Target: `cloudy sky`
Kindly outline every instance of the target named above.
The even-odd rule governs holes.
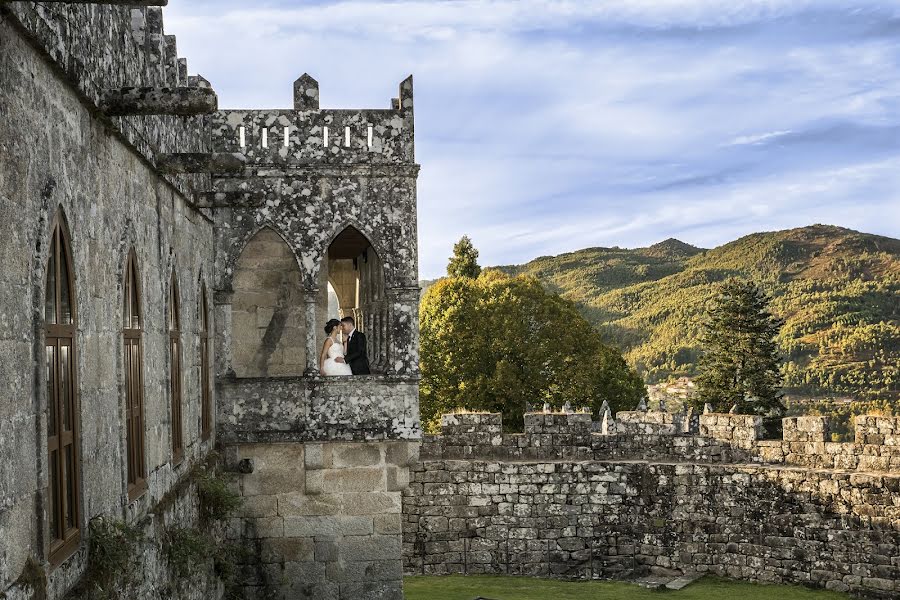
[[[305,71],[319,80],[323,108],[388,107],[400,81],[411,72],[415,78],[421,270],[426,279],[442,274],[454,240],[467,233],[480,250],[483,264],[507,264],[590,246],[642,247],[670,237],[708,248],[751,232],[826,223],[900,238],[900,1],[762,0],[322,0],[169,0],[165,30],[178,35],[179,54],[188,58],[190,70],[211,79],[225,108],[290,108],[293,81]]]

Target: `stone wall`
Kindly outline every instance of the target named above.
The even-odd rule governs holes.
[[[158,9],[6,1],[0,7],[0,303],[0,525],[0,594],[28,594],[11,586],[22,575],[30,558],[48,575],[48,598],[61,598],[87,567],[88,521],[99,515],[141,522],[207,453],[214,439],[200,440],[199,293],[212,283],[214,238],[212,220],[197,210],[185,192],[203,178],[163,176],[153,168],[156,153],[201,148],[200,118],[149,117],[107,118],[97,106],[101,90],[126,85],[153,85],[184,80],[181,65],[169,44],[164,47]],[[76,552],[55,569],[49,569],[47,519],[47,384],[44,363],[43,303],[50,230],[54,218],[64,219],[70,231],[77,319],[75,342],[81,484],[79,488],[81,543]],[[146,492],[132,503],[126,493],[123,369],[123,273],[130,248],[138,255],[144,323],[143,340]],[[172,462],[167,316],[169,282],[173,272],[180,287],[184,461]],[[148,553],[145,583],[131,598],[151,598],[171,577],[154,555]],[[216,597],[216,589],[197,588],[174,593],[175,597]],[[177,507],[168,519],[190,524],[196,511]],[[162,530],[152,521],[147,530],[152,538]]]
[[[345,440],[418,440],[421,435],[418,407],[418,382],[414,379],[380,376],[223,379],[219,381],[219,435],[223,442],[267,442]]]
[[[157,7],[86,5],[13,1],[3,3],[1,17],[44,56],[53,73],[47,75],[65,83],[73,103],[81,104],[86,113],[108,125],[110,134],[121,139],[143,160],[155,166],[158,153],[177,152],[201,152],[209,149],[206,117],[145,116],[107,117],[99,109],[105,90],[127,87],[154,86],[210,86],[201,76],[188,76],[187,60],[178,56],[176,36],[165,34],[162,9]],[[209,188],[209,177],[193,175],[157,175],[190,196],[190,192],[203,192]],[[75,122],[60,119],[60,113],[42,112],[43,118],[35,125],[48,130]],[[28,145],[31,137],[20,136],[3,140],[8,143]],[[37,95],[32,98],[40,107],[43,96]]]
[[[857,444],[834,444],[811,440],[828,430],[822,417],[784,420],[784,440],[757,440],[762,430],[758,418],[740,415],[708,414],[699,416],[699,434],[661,433],[623,433],[616,418],[613,434],[591,433],[590,415],[525,415],[525,434],[503,434],[499,414],[445,415],[441,436],[424,436],[419,463],[412,469],[410,487],[403,496],[404,563],[407,573],[511,573],[573,578],[599,578],[699,572],[757,581],[798,583],[889,599],[900,593],[900,480],[890,445],[869,443],[891,440],[900,418],[858,417]],[[797,467],[806,461],[821,465],[826,457],[854,457],[838,467]],[[651,431],[667,424],[668,418],[646,412]],[[639,430],[640,417],[628,412],[625,429]]]
[[[416,444],[403,441],[376,442],[272,443],[229,445],[227,460],[234,470],[244,472],[237,484],[244,500],[243,513],[228,526],[231,538],[242,540],[251,553],[242,571],[245,598],[279,597],[317,600],[402,599],[401,518],[401,491],[408,485],[409,465],[416,460]]]
[[[238,488],[249,502],[229,532],[256,545],[247,573],[247,592],[321,594],[313,596],[401,598],[400,491],[408,482],[409,440],[418,440],[418,281],[412,79],[401,82],[398,96],[386,110],[339,111],[318,109],[318,86],[308,75],[297,81],[293,111],[224,111],[208,117],[111,117],[103,107],[107,92],[128,87],[209,87],[200,76],[188,76],[186,61],[178,57],[175,38],[164,34],[161,9],[90,3],[0,2],[0,289],[0,375],[8,385],[0,392],[0,456],[20,458],[0,463],[0,595],[34,596],[13,583],[27,574],[29,559],[48,575],[49,598],[62,598],[86,571],[91,519],[103,515],[141,524],[149,536],[142,579],[127,597],[217,598],[222,591],[205,572],[200,586],[165,587],[171,576],[156,550],[166,525],[192,526],[198,518],[187,475],[218,441],[235,468],[258,467],[242,476]],[[50,570],[47,516],[47,381],[44,373],[43,296],[51,223],[63,218],[71,235],[78,317],[75,337],[80,457],[80,547],[58,567]],[[361,286],[358,308],[378,376],[322,379],[316,369],[327,305],[328,254],[341,232],[351,232],[342,257]],[[143,318],[143,393],[147,491],[131,502],[127,493],[122,312],[125,263],[132,247],[137,255]],[[184,461],[172,457],[168,296],[173,273],[180,292]],[[208,290],[215,380],[214,431],[209,439],[201,439],[200,290]],[[171,153],[241,152],[247,160],[243,172],[171,176],[158,167]]]

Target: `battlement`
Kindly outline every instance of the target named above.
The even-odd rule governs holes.
[[[593,421],[588,413],[525,413],[525,433],[503,433],[500,413],[465,413],[444,415],[441,420],[442,430],[440,435],[425,437],[422,449],[422,458],[532,461],[555,460],[661,460],[677,462],[782,464],[812,468],[869,471],[890,471],[900,469],[900,417],[860,416],[855,421],[856,441],[852,443],[829,442],[832,428],[829,418],[816,416],[783,418],[783,435],[781,440],[764,440],[763,420],[760,416],[716,413],[698,415],[692,428],[690,414],[639,410],[620,412],[602,422]]]
[[[214,152],[241,153],[246,156],[249,167],[303,167],[313,165],[414,165],[413,79],[411,75],[400,84],[398,97],[393,100],[390,109],[319,109],[318,83],[305,73],[295,84],[295,105],[293,109],[255,110],[222,110],[211,117],[212,143]]]
[[[856,418],[856,443],[829,443],[831,424],[826,417],[791,417],[783,420],[783,439],[766,441],[761,417],[733,414],[651,411],[642,406],[638,410],[604,414],[601,421],[592,423],[590,414],[526,413],[524,433],[504,434],[501,414],[467,413],[443,416],[441,435],[425,436],[403,500],[405,569],[409,574],[490,573],[584,579],[711,574],[763,582],[790,582],[877,598],[896,598],[900,588],[900,567],[886,557],[897,556],[900,544],[898,418],[867,416]]]
[[[103,117],[110,133],[117,136],[151,165],[157,165],[162,157],[178,153],[209,153],[204,116],[185,116],[175,105],[187,93],[205,97],[213,106],[217,100],[209,82],[200,75],[188,75],[188,61],[178,55],[176,36],[164,33],[162,8],[97,4],[0,2],[0,20],[9,23],[35,48],[47,58],[95,115]],[[160,174],[187,198],[209,188],[209,177],[203,174]],[[143,113],[131,107],[124,112],[121,106],[110,107],[110,99],[138,99],[145,104]],[[146,111],[146,96],[169,106],[166,110]]]

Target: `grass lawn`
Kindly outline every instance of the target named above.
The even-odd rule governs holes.
[[[674,600],[847,600],[848,596],[832,592],[810,590],[803,587],[762,585],[729,581],[710,577],[699,581],[678,592],[648,590],[633,584],[614,582],[570,582],[511,576],[457,576],[414,576],[405,578],[404,585],[407,600],[472,600],[478,596],[498,600],[658,600],[664,597]]]

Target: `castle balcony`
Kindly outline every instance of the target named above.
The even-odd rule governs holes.
[[[421,437],[418,409],[418,378],[380,375],[346,377],[326,377],[320,376],[261,378],[227,378],[219,380],[219,437],[227,443],[302,442],[335,440],[340,441],[365,441],[417,439]]]

